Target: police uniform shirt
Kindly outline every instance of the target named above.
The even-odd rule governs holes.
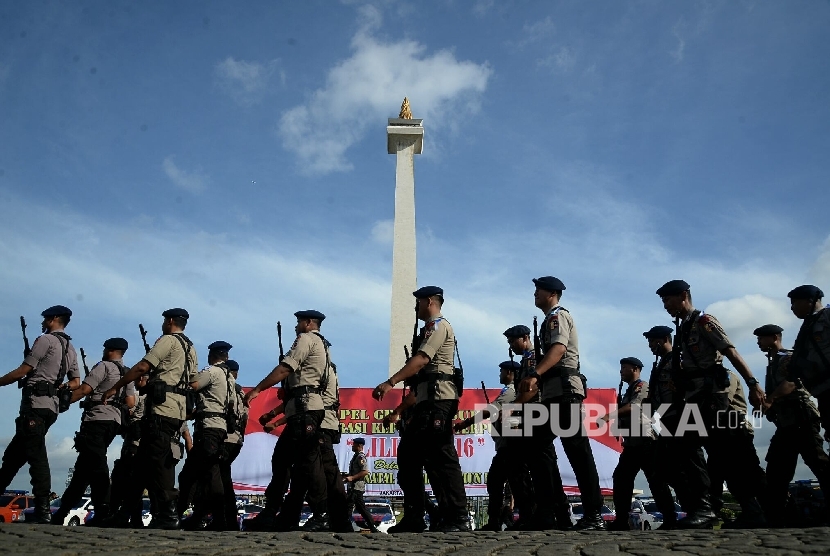
[[[566,351],[558,363],[546,372],[555,375],[559,372],[568,372],[562,369],[577,369],[579,365],[578,337],[572,316],[564,307],[557,306],[548,313],[541,327],[541,343],[545,354],[555,344],[561,344],[566,347]],[[558,376],[543,377],[540,387],[542,400],[563,395],[562,380]],[[570,376],[568,379],[573,393],[585,397],[582,379],[578,376]]]
[[[808,392],[802,387],[798,387],[785,396],[776,399],[767,414],[778,427],[792,426],[801,423],[804,410],[818,415],[817,410]],[[783,382],[792,380],[789,373],[792,352],[788,350],[781,350],[772,356],[768,363],[765,380],[765,391],[771,395]]]
[[[54,384],[60,373],[61,364],[64,359],[67,371],[66,379],[71,380],[80,377],[75,349],[67,339],[59,339],[55,334],[47,333],[38,337],[32,346],[30,354],[24,358],[24,362],[34,368],[26,377],[27,384],[31,386],[38,382],[45,382]],[[58,396],[37,396],[33,395],[21,401],[21,413],[25,408],[46,409],[58,414]],[[67,347],[64,351],[64,342]]]
[[[243,403],[244,394],[241,386],[236,383],[231,374],[231,407],[236,417],[237,423],[237,428],[232,431],[227,431],[227,437],[225,442],[235,444],[244,444],[244,427],[247,422],[247,418],[250,410]]]
[[[728,371],[729,379],[729,385],[727,390],[729,405],[731,409],[745,416],[748,410],[748,406],[740,378],[735,372]],[[753,428],[749,420],[744,420],[743,427],[753,433]]]
[[[800,330],[796,341],[797,347],[792,364],[798,364],[798,376],[804,381],[807,388],[813,396],[817,396],[830,390],[830,368],[826,367],[830,359],[830,310],[823,308],[807,318],[813,323],[807,325],[809,329],[805,336]]]
[[[158,339],[151,350],[143,357],[153,368],[150,380],[150,384],[160,380],[169,386],[178,387],[181,381],[183,387],[194,381],[198,372],[198,360],[196,350],[193,346],[189,346],[189,373],[182,381],[182,376],[185,370],[185,353],[180,342],[174,335],[164,335]],[[151,404],[151,410],[152,414],[180,420],[184,420],[186,416],[185,396],[174,393],[168,392],[164,404]]]
[[[496,407],[501,411],[502,405],[514,402],[517,396],[515,386],[512,382],[511,384],[505,386],[495,400],[493,400],[492,405]],[[492,436],[497,451],[506,445],[506,439],[501,434]],[[491,427],[498,423],[500,423],[503,429],[505,422],[501,413],[499,413],[499,417],[495,422],[491,422]],[[513,424],[514,418],[508,418],[508,426]]]
[[[137,395],[136,397],[135,404],[131,411],[129,424],[133,424],[141,420],[145,412],[145,407],[146,395]],[[140,438],[130,438],[124,440],[124,445],[131,444],[135,446],[138,446],[140,442]]]
[[[655,433],[651,426],[651,421],[648,417],[642,410],[642,404],[648,396],[649,390],[649,385],[644,381],[639,379],[628,385],[624,395],[621,397],[619,405],[620,407],[631,404],[632,410],[636,405],[640,415],[640,424],[632,424],[632,414],[618,417],[619,428],[630,431],[629,433],[623,436],[623,444],[629,446],[649,441],[655,437]]]
[[[649,395],[648,400],[651,404],[654,411],[659,405],[673,402],[674,391],[672,387],[672,368],[671,351],[666,356],[661,357],[652,370],[649,380]]]
[[[319,388],[329,360],[326,346],[321,336],[313,332],[306,332],[297,336],[293,345],[281,362],[292,371],[286,379],[286,386],[290,389],[301,387]],[[305,411],[324,410],[324,405],[321,394],[317,392],[309,392],[305,395],[291,393],[291,398],[286,405],[286,417]],[[300,398],[305,398],[305,408]]]
[[[320,428],[339,432],[340,426],[338,411],[333,407],[338,400],[339,392],[339,380],[336,372],[330,367],[327,387],[321,396],[326,409],[323,420]]]
[[[706,314],[702,311],[693,311],[684,321],[681,327],[681,358],[683,371],[705,370],[722,363],[722,351],[734,347],[723,328],[714,316]],[[704,388],[705,378],[697,377],[691,380],[692,388],[686,390],[686,399],[700,392]],[[715,392],[724,392],[728,390],[715,385]]]
[[[100,402],[103,394],[117,383],[122,377],[120,365],[124,366],[120,359],[116,361],[101,361],[91,369],[89,375],[84,378],[83,383],[89,386],[92,390],[91,394],[87,396],[86,401],[91,402]],[[109,403],[105,404],[95,403],[90,407],[85,409],[83,414],[82,421],[114,421],[121,425],[121,409]],[[119,402],[123,402],[122,392],[126,391],[126,397],[135,396],[134,382],[130,382],[126,387],[117,393],[113,400]]]
[[[436,381],[437,387],[434,397],[430,398],[429,390],[431,381],[425,380],[418,383],[416,390],[416,404],[431,399],[435,401],[458,399],[458,394],[452,380],[454,369],[454,357],[455,341],[454,332],[449,322],[440,314],[432,320],[426,323],[423,330],[421,343],[417,351],[422,352],[431,359],[424,367],[421,372],[425,374],[441,373],[451,380],[442,380]]]
[[[536,364],[535,355],[535,351],[532,344],[522,355],[519,369],[516,376],[515,383],[519,383],[535,371]],[[540,401],[540,393],[539,390],[529,399],[527,403],[535,403]]]
[[[194,428],[209,428],[226,430],[226,420],[224,416],[228,402],[228,383],[233,380],[228,370],[224,366],[212,365],[207,367],[198,373],[195,381],[196,385],[195,389],[198,394],[196,402],[196,422]],[[202,417],[203,413],[219,413],[223,416]]]
[[[354,455],[349,464],[349,475],[353,476],[363,471],[368,471],[368,462],[364,452],[356,452]],[[351,483],[351,488],[357,491],[363,492],[365,489],[365,480],[358,480]]]

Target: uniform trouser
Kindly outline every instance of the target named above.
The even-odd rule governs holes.
[[[138,447],[125,440],[121,453],[120,458],[114,462],[111,478],[110,497],[110,513],[113,514],[124,505],[124,513],[128,514],[132,518],[136,518],[140,520],[141,512],[141,502],[128,498],[128,492],[134,471],[137,451]]]
[[[87,487],[91,487],[91,494],[92,504],[101,511],[108,507],[110,490],[109,470],[107,462],[107,450],[114,438],[120,426],[116,421],[87,421],[81,423],[80,431],[75,435],[75,448],[78,454],[74,467],[72,478],[61,499],[61,506],[58,513],[64,516],[79,503]]]
[[[365,492],[351,488],[347,494],[348,514],[350,517],[355,511],[363,517],[366,527],[373,530],[376,529],[372,514],[366,508],[363,497]]]
[[[224,447],[223,456],[219,465],[220,477],[222,482],[223,492],[225,522],[230,525],[236,521],[238,515],[237,510],[236,500],[231,471],[233,463],[238,456],[243,445],[238,443],[225,442]]]
[[[466,522],[466,493],[451,425],[458,406],[457,400],[421,401],[415,407],[412,419],[408,427],[406,441],[399,444],[398,453],[399,469],[397,478],[405,494],[405,502],[415,516],[423,516],[425,508],[422,492],[423,486],[422,472],[426,471],[437,500],[442,519],[448,523]],[[403,457],[407,460],[404,466],[399,465]],[[401,452],[401,447],[406,444],[403,456]],[[421,483],[420,491],[414,484]],[[407,489],[414,494],[407,495]]]
[[[179,490],[184,493],[192,491],[194,487],[203,489],[204,493],[203,499],[207,504],[214,519],[221,521],[224,516],[224,507],[223,486],[219,469],[226,433],[224,429],[210,428],[199,428],[194,434],[193,447],[186,460],[182,470],[179,475]],[[181,496],[178,501],[177,511],[180,516],[187,508],[187,497]],[[195,517],[199,519],[205,515],[207,509],[201,504],[197,504],[194,510]]]
[[[533,438],[516,437],[506,438],[506,451],[508,458],[508,471],[507,477],[514,501],[514,507],[518,508],[520,518],[524,521],[530,520],[534,513],[534,507],[535,491],[528,464],[525,456],[532,447],[525,446],[533,443]],[[552,483],[561,485],[561,479],[556,461],[556,455],[554,450],[553,455],[555,477]],[[559,503],[562,509],[567,509],[567,501],[563,491]]]
[[[644,472],[657,507],[668,523],[674,521],[675,515],[674,503],[668,485],[656,472],[656,441],[648,439],[627,440],[620,457],[618,464],[613,474],[613,488],[615,509],[617,513],[618,519],[628,515],[633,495],[635,478],[640,470]]]
[[[794,476],[799,454],[817,479],[826,500],[830,497],[830,460],[824,448],[818,419],[808,422],[778,428],[771,439],[766,458],[767,491],[766,512],[774,524],[780,524],[786,520],[785,510],[787,501],[788,487]]]
[[[674,403],[673,409],[663,416],[660,421],[663,431],[657,439],[656,448],[656,464],[655,468],[658,479],[668,484],[674,489],[682,508],[689,513],[698,502],[699,494],[690,490],[690,485],[697,483],[692,476],[696,476],[702,470],[708,474],[704,453],[701,446],[687,445],[684,438],[675,436],[683,405]]]
[[[504,499],[505,484],[508,480],[510,465],[510,459],[507,448],[503,447],[497,451],[493,458],[488,472],[487,481],[488,505],[488,523],[492,526],[500,523]]]
[[[32,492],[35,497],[49,497],[51,490],[51,477],[45,442],[45,437],[48,430],[57,418],[57,414],[50,410],[29,408],[23,411],[15,421],[15,434],[4,453],[0,470],[0,492],[5,491],[23,465],[28,463],[31,478]]]
[[[143,489],[147,489],[152,504],[159,511],[166,510],[177,498],[178,492],[175,486],[175,468],[177,461],[173,456],[171,445],[171,439],[182,426],[181,420],[150,414],[141,419],[141,440],[136,457],[133,479],[128,496],[132,499],[141,500]]]
[[[324,410],[313,410],[294,415],[289,418],[280,436],[272,456],[272,479],[265,492],[267,507],[274,508],[281,506],[285,495],[286,478],[290,472],[292,490],[296,489],[300,492],[307,492],[307,500],[313,512],[320,514],[326,512],[326,478],[323,469],[321,454],[321,446],[324,442],[320,427],[324,414]]]

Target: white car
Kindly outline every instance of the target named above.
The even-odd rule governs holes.
[[[662,519],[658,522],[652,512],[656,510],[656,504],[653,499],[645,499],[637,498],[632,501],[629,516],[629,523],[632,528],[636,530],[650,530],[658,528],[662,523]]]
[[[372,516],[376,526],[380,532],[387,533],[389,528],[397,524],[396,516],[388,500],[382,499],[367,499],[365,502],[365,507]],[[362,516],[354,512],[353,517],[355,526],[362,528],[368,528],[365,523]]]
[[[84,496],[77,506],[71,509],[64,520],[63,526],[78,526],[83,525],[88,513],[94,509],[91,503],[91,498]],[[50,503],[50,512],[53,514],[59,510],[61,503],[61,499],[57,498]],[[35,512],[33,507],[24,511],[25,520],[31,520]]]
[[[142,498],[142,515],[141,517],[143,526],[148,527],[152,520],[152,516],[150,511],[151,505],[149,498]]]

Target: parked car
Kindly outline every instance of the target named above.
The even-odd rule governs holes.
[[[256,504],[244,503],[237,506],[237,511],[238,515],[237,520],[240,529],[242,529],[242,524],[244,520],[248,519],[252,519],[258,515],[264,508],[264,507]]]
[[[6,491],[0,498],[0,523],[10,523],[23,520],[24,516],[23,512],[33,505],[33,498],[25,491]]]
[[[389,502],[367,500],[365,503],[366,508],[373,518],[374,524],[380,532],[386,533],[390,527],[394,526],[397,522],[395,514]],[[366,530],[370,527],[366,524],[362,515],[355,513],[353,515],[354,523],[359,527]]]
[[[656,529],[662,526],[664,519],[663,513],[659,511],[656,504],[653,499],[635,499],[632,503],[631,510],[629,514],[629,522],[632,529],[639,530],[645,530]],[[679,504],[675,502],[675,508],[676,518],[680,519],[687,516]]]
[[[569,503],[569,512],[570,510],[572,524],[576,524],[577,521],[583,517],[584,511],[581,503]],[[603,520],[607,524],[614,521],[616,518],[616,513],[604,504],[601,508],[601,516]]]
[[[151,508],[151,504],[149,498],[142,498],[142,523],[145,527],[149,526],[149,525],[152,520]]]
[[[85,522],[88,513],[94,509],[91,503],[91,498],[87,497],[82,497],[81,502],[75,507],[71,509],[64,520],[63,526],[78,526]],[[57,498],[50,503],[50,513],[54,514],[59,510],[61,503],[61,499]],[[25,521],[32,521],[34,518],[34,507],[28,507],[23,513],[25,517]]]
[[[791,526],[802,527],[820,526],[824,524],[826,512],[826,502],[817,480],[799,480],[790,484],[788,488],[788,496],[786,508],[786,513]]]

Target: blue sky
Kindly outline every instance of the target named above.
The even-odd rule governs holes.
[[[785,343],[792,341],[797,323],[787,307],[786,291],[806,281],[830,289],[830,249],[827,220],[830,133],[829,5],[822,2],[456,2],[230,3],[29,2],[0,5],[0,293],[0,352],[7,371],[20,364],[19,314],[36,324],[43,308],[61,302],[76,311],[68,332],[92,355],[110,335],[129,338],[128,364],[140,357],[139,321],[157,335],[163,309],[183,305],[193,314],[187,332],[206,358],[206,344],[221,338],[234,344],[243,384],[254,384],[276,363],[275,321],[291,324],[293,311],[313,306],[329,315],[324,327],[345,386],[372,386],[386,378],[395,157],[386,154],[385,119],[396,116],[405,95],[426,129],[424,154],[416,158],[418,282],[446,288],[445,315],[454,323],[470,384],[496,383],[496,365],[507,355],[501,331],[535,316],[530,278],[551,273],[566,282],[563,305],[572,311],[580,333],[583,368],[592,387],[617,387],[620,357],[651,359],[641,333],[655,324],[670,324],[654,292],[665,281],[681,277],[692,284],[695,303],[718,317],[757,376],[766,365],[750,331],[770,321],[785,326]],[[71,438],[80,414],[73,408],[50,432],[56,489],[72,460]],[[0,444],[9,441],[19,393],[11,386],[0,390],[7,413],[0,428]],[[764,452],[770,428],[758,435],[759,451]]]

